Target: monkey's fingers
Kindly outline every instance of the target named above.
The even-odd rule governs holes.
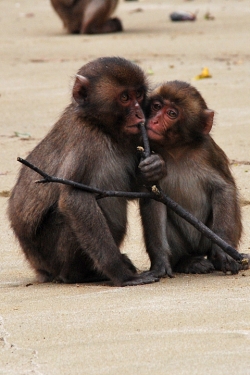
[[[163,262],[152,265],[149,271],[145,271],[144,274],[153,275],[153,276],[161,278],[161,277],[165,278],[166,277],[173,278],[175,277],[173,274],[172,268],[170,262],[162,261]]]
[[[215,246],[215,249],[212,250],[212,254],[209,258],[209,259],[213,264],[216,270],[222,271],[224,273],[238,274],[238,273],[242,268],[241,264],[233,259],[232,257],[224,253],[219,247]]]
[[[145,178],[149,181],[157,181],[163,178],[167,173],[166,164],[162,158],[157,154],[153,154],[148,157],[140,162],[138,166],[144,178]]]

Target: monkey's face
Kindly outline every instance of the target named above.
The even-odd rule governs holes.
[[[139,123],[145,122],[145,116],[143,112],[145,106],[147,89],[144,83],[133,85],[128,85],[122,84],[114,77],[102,77],[95,83],[88,78],[77,74],[73,90],[73,96],[77,104],[77,109],[83,118],[94,127],[98,126],[103,131],[110,134],[115,137],[125,135],[136,135],[140,133]]]
[[[156,95],[151,98],[149,102],[148,109],[148,113],[147,132],[149,139],[161,144],[171,144],[176,143],[179,132],[178,129],[178,124],[181,118],[181,111],[175,103],[169,100],[165,99],[161,96]]]
[[[178,81],[172,81],[164,84],[155,89],[151,95],[146,111],[146,117],[148,118],[147,129],[149,139],[159,144],[169,147],[183,146],[184,145],[198,143],[209,133],[212,127],[214,112],[208,109],[204,100],[199,92],[193,87],[186,82]]]
[[[122,131],[126,134],[140,134],[140,129],[139,124],[145,121],[145,117],[142,108],[143,104],[145,100],[145,93],[143,88],[133,89],[129,89],[123,88],[125,89],[121,90],[117,96],[117,103],[120,108],[120,113],[124,113],[124,122]]]

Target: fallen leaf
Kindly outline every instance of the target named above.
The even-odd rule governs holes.
[[[201,74],[198,75],[193,78],[197,80],[201,79],[210,78],[212,77],[210,73],[208,68],[206,67],[204,67],[201,73]]]
[[[4,190],[0,192],[0,197],[10,197],[10,191],[6,190]]]
[[[150,67],[147,71],[148,76],[149,75],[153,75],[154,73],[154,72]]]
[[[206,12],[204,16],[204,19],[209,20],[214,20],[215,18],[216,17],[212,16],[210,12]]]
[[[31,135],[28,133],[14,132],[15,137],[26,138],[31,138]]]

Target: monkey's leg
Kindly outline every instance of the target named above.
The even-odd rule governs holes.
[[[36,273],[39,282],[52,282],[52,281],[69,283],[95,281],[101,281],[108,278],[94,269],[92,260],[81,250],[73,232],[66,222],[64,216],[59,213],[56,207],[52,207],[45,216],[37,229],[35,234],[29,237],[24,235],[18,236],[20,243],[27,258]]]
[[[142,220],[144,237],[147,252],[149,256],[151,263],[150,272],[154,275],[158,277],[162,277],[167,276],[172,277],[172,270],[170,261],[172,256],[166,233],[167,221],[167,212],[166,207],[162,203],[147,199],[140,199],[140,211]]]
[[[64,186],[61,191],[61,195],[59,201],[59,208],[67,220],[76,238],[80,248],[88,255],[93,262],[94,268],[107,277],[117,286],[136,285],[154,282],[159,280],[154,275],[136,275],[131,270],[120,251],[115,242],[103,213],[96,201],[94,195],[86,194],[74,189],[69,189]]]
[[[172,275],[172,268],[174,272],[187,273],[208,273],[214,270],[213,264],[202,255],[196,256],[188,253],[188,248],[189,246],[186,239],[182,236],[180,231],[167,217],[167,210],[165,206],[159,202],[155,202],[151,200],[141,200],[140,207],[144,231],[144,236],[146,244],[146,248],[151,261],[151,266],[150,271],[154,274],[160,277],[167,275],[171,277]],[[154,227],[154,231],[150,229]]]
[[[122,26],[121,21],[117,18],[109,18],[112,13],[116,7],[118,1],[112,0],[96,0],[94,1],[90,1],[88,5],[86,6],[85,11],[83,17],[81,31],[79,31],[83,34],[92,34],[105,33],[118,32],[122,31]]]
[[[233,247],[236,248],[239,243],[241,232],[241,220],[240,207],[235,187],[232,183],[227,183],[224,182],[214,188],[211,199],[212,203],[213,216],[210,224],[211,230]],[[233,274],[237,274],[241,268],[241,264],[236,261],[230,256],[226,254],[218,245],[212,244],[210,253],[209,254],[209,259],[214,265],[216,269],[225,272],[223,273],[230,272]]]
[[[172,255],[171,263],[173,268],[173,271],[178,273],[197,274],[202,274],[209,273],[214,271],[214,267],[211,261],[205,258],[207,254],[207,249],[211,246],[211,242],[206,238],[204,236],[200,237],[200,234],[194,228],[191,230],[187,223],[179,219],[177,224],[172,216],[172,220],[168,219],[167,234]]]
[[[107,280],[107,277],[102,274],[102,273],[95,269],[94,264],[92,260],[84,251],[80,246],[71,228],[66,224],[60,234],[55,250],[57,256],[60,260],[60,268],[58,274],[55,276],[53,281],[67,283],[74,283],[95,282],[100,281]]]
[[[67,270],[67,277],[63,276],[64,271],[65,269],[61,270],[59,278],[62,281],[68,283],[78,283],[95,282],[106,281],[110,279],[102,273],[95,269],[92,260],[85,254],[80,249],[74,257],[74,259],[70,266]],[[136,274],[137,272],[136,268],[126,254],[122,254],[123,261],[128,267],[132,273]]]
[[[36,273],[39,282],[49,282],[53,280],[60,270],[62,262],[60,255],[63,259],[63,254],[58,255],[56,250],[57,244],[64,227],[62,216],[57,212],[56,207],[51,207],[43,217],[40,223],[34,227],[34,223],[31,218],[30,222],[26,222],[22,224],[22,219],[19,220],[20,225],[15,227],[15,232],[19,240],[20,244],[27,259]]]

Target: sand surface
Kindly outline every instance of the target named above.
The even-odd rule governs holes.
[[[16,156],[25,157],[49,130],[69,102],[74,74],[86,62],[100,56],[119,55],[137,62],[148,74],[152,84],[166,80],[179,79],[192,83],[200,90],[210,107],[216,111],[213,137],[233,161],[232,170],[240,189],[243,215],[244,234],[240,248],[241,252],[250,252],[250,23],[250,0],[216,0],[204,1],[164,0],[128,2],[121,0],[116,13],[122,19],[125,31],[121,34],[88,36],[73,36],[65,34],[60,20],[53,11],[48,0],[0,0],[0,151],[0,260],[0,375],[63,375],[172,374],[214,374],[250,374],[250,270],[235,275],[224,275],[220,273],[205,275],[178,275],[173,279],[162,279],[159,283],[136,287],[116,288],[101,284],[77,285],[37,284],[33,273],[27,264],[11,231],[6,217],[7,195],[14,184],[19,167]],[[140,269],[147,269],[148,263],[142,240],[136,204],[130,210],[130,231],[123,248]],[[198,12],[196,22],[171,22],[168,15],[175,10]],[[209,67],[212,79],[193,80],[204,67]],[[204,18],[207,11],[214,19],[209,21]]]

